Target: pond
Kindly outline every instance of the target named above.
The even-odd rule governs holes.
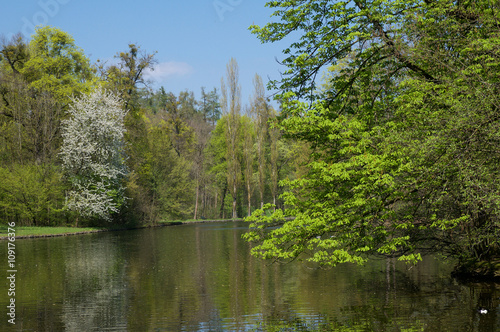
[[[4,311],[8,303],[8,282],[2,283],[0,291],[3,311],[0,327],[1,331],[316,331],[500,331],[500,283],[460,283],[450,277],[451,264],[427,256],[422,263],[412,268],[391,259],[373,260],[364,266],[344,265],[325,270],[299,261],[283,265],[271,264],[252,258],[249,253],[250,246],[240,238],[246,226],[242,223],[206,223],[118,232],[112,232],[44,239],[16,240],[16,325],[10,325]],[[7,258],[7,242],[1,241],[0,255]],[[6,281],[7,267],[2,272]],[[483,307],[488,313],[479,312]]]

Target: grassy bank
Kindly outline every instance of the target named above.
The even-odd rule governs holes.
[[[31,227],[21,226],[19,227],[14,227],[16,238],[29,237],[33,237],[40,236],[38,237],[50,236],[65,235],[79,233],[85,233],[102,231],[104,229],[98,228],[90,228],[60,227]],[[3,225],[0,228],[0,238],[7,237],[8,235],[8,227]]]

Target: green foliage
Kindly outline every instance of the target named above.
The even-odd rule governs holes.
[[[244,175],[245,183],[247,194],[247,215],[249,216],[251,213],[251,206],[253,186],[253,175],[255,166],[254,163],[255,160],[254,155],[254,149],[255,133],[254,126],[250,118],[245,115],[241,117],[241,128],[243,132],[243,142],[242,147],[243,153]]]
[[[150,89],[143,74],[156,63],[153,54],[142,52],[139,46],[130,43],[127,50],[116,55],[117,63],[109,66],[100,62],[93,66],[69,34],[54,27],[39,27],[30,41],[24,41],[20,35],[2,43],[0,50],[0,166],[7,180],[3,182],[0,198],[2,220],[15,220],[22,223],[43,225],[85,222],[98,223],[112,218],[116,223],[131,219],[140,223],[155,223],[162,219],[208,218],[242,214],[274,198],[281,189],[277,181],[288,173],[288,144],[283,141],[278,130],[273,131],[273,144],[267,122],[272,111],[266,100],[262,79],[256,77],[256,94],[248,116],[241,116],[240,92],[236,60],[232,59],[228,66],[227,91],[202,89],[201,99],[197,100],[193,92],[187,90],[175,95],[162,88],[155,92]],[[65,187],[49,176],[46,180],[54,184],[54,193],[46,193],[48,184],[33,175],[21,180],[21,174],[38,172],[47,165],[59,165],[62,161],[63,171],[56,168],[51,174],[65,173]],[[106,101],[75,108],[75,103],[82,102],[102,87],[119,97],[124,107],[106,107]],[[107,109],[125,111],[124,126],[117,131],[108,128],[121,116],[100,116]],[[254,140],[259,135],[258,169]],[[66,205],[71,210],[61,211],[63,195],[67,196]],[[43,200],[48,195],[54,199],[53,206]],[[259,192],[254,189],[258,172]],[[39,192],[40,197],[26,199],[20,196],[31,197]],[[40,202],[38,208],[32,207],[34,201]],[[231,209],[224,205],[229,201]]]
[[[58,101],[64,105],[68,104],[72,96],[79,96],[80,93],[88,93],[92,87],[96,83],[96,79],[88,58],[84,55],[83,51],[75,45],[74,40],[69,34],[56,28],[46,26],[37,28],[35,34],[30,41],[29,46],[29,57],[20,71],[30,84],[30,86],[40,91],[49,91]]]
[[[189,160],[177,154],[169,137],[169,131],[166,122],[161,122],[158,126],[150,128],[148,132],[149,146],[149,151],[145,171],[147,170],[150,183],[149,187],[152,192],[152,196],[157,202],[158,214],[163,218],[171,220],[182,219],[186,219],[192,214],[194,198],[194,185],[189,172],[191,165]]]
[[[3,142],[3,151],[0,158],[4,164],[33,162],[38,163],[50,163],[57,159],[57,149],[60,142],[59,124],[63,116],[62,107],[48,92],[38,92],[34,89],[18,75],[9,75],[5,81],[1,82],[3,103],[0,104],[1,123],[0,132]]]
[[[24,165],[16,164],[8,168],[0,168],[0,205],[0,218],[3,223],[14,221],[20,225],[50,226],[58,224],[65,219],[65,213],[63,213],[65,184],[62,180],[62,173],[58,168],[52,165]]]
[[[282,81],[272,84],[283,91],[279,97],[283,104],[280,125],[286,137],[303,140],[311,146],[311,160],[303,177],[282,182],[291,189],[282,196],[289,208],[284,214],[295,217],[294,221],[284,221],[280,211],[266,219],[254,220],[247,240],[259,242],[253,253],[265,258],[294,259],[304,252],[313,261],[326,265],[348,262],[362,263],[368,255],[398,256],[402,260],[415,263],[426,250],[439,251],[458,258],[461,265],[468,261],[495,261],[500,254],[499,226],[500,188],[497,151],[500,144],[498,133],[498,67],[500,63],[497,5],[490,8],[491,2],[359,1],[334,3],[327,1],[273,1],[266,4],[277,9],[275,15],[282,21],[252,28],[262,41],[276,41],[295,31],[301,32],[301,40],[283,52],[288,56],[284,61],[288,68]],[[327,65],[331,69],[320,91],[316,90],[315,77]],[[483,274],[494,275],[493,268]],[[310,100],[306,105],[297,99]]]
[[[221,115],[221,109],[219,99],[219,95],[215,87],[211,92],[206,93],[204,88],[202,86],[200,105],[200,110],[206,120],[211,121],[212,125],[213,125],[220,119]]]
[[[233,199],[232,219],[237,218],[237,195],[238,197],[241,181],[241,160],[238,153],[239,143],[241,135],[241,87],[239,81],[239,68],[236,60],[232,57],[226,66],[226,82],[222,77],[221,82],[221,108],[223,113],[226,118],[225,137],[227,144],[226,154],[227,172],[227,185]]]
[[[187,123],[196,115],[196,102],[194,99],[193,93],[181,92],[178,98],[171,93],[167,94],[166,103],[164,106],[164,111],[161,115],[164,121],[162,125],[167,125],[170,139],[172,145],[178,155],[187,158],[192,154],[193,145],[195,137],[193,128]]]

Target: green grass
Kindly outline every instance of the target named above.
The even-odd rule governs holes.
[[[86,228],[64,227],[32,227],[20,226],[18,227],[14,227],[16,236],[37,236],[65,234],[75,233],[82,232],[88,232],[97,231],[103,228]],[[0,237],[8,237],[8,227],[4,225],[0,225]]]

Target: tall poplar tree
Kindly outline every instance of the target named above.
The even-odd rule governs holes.
[[[278,182],[279,178],[278,169],[279,147],[280,130],[276,126],[278,125],[275,123],[269,129],[270,162],[269,164],[270,184],[271,193],[273,201],[272,203],[275,209],[278,190]],[[274,110],[270,111],[274,119],[276,119],[276,115]]]
[[[250,216],[251,212],[251,201],[253,184],[254,164],[254,143],[255,139],[254,130],[254,125],[251,116],[250,107],[247,111],[247,115],[241,116],[241,125],[243,133],[242,137],[243,139],[243,148],[242,146],[244,165],[245,165],[244,174],[246,190],[247,198],[247,215]]]
[[[238,190],[241,182],[241,164],[238,158],[238,138],[240,134],[241,93],[241,88],[239,84],[239,70],[237,61],[232,57],[226,67],[226,81],[221,77],[221,109],[223,114],[227,116],[226,132],[225,132],[227,144],[226,160],[227,164],[227,177],[228,187],[232,197],[232,218],[237,218],[237,210],[236,210]]]
[[[266,101],[264,83],[263,85],[262,78],[256,73],[253,80],[254,88],[254,93],[252,105],[256,120],[256,152],[258,164],[258,183],[260,202],[260,208],[263,208],[264,202],[264,195],[266,184],[266,151],[269,141],[269,126],[268,121],[270,117],[270,107]]]

